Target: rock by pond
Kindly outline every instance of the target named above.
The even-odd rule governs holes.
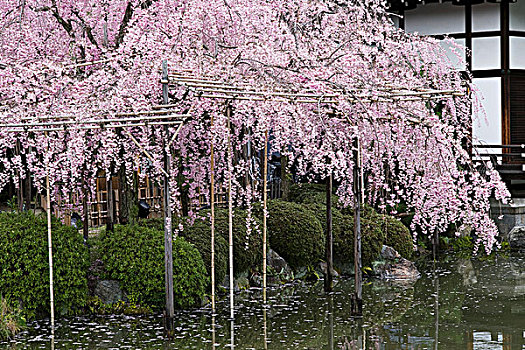
[[[125,294],[122,290],[119,282],[112,280],[102,280],[97,282],[94,292],[94,295],[100,299],[104,304],[113,304],[119,301],[129,301]]]
[[[383,245],[380,257],[381,259],[373,263],[373,271],[375,276],[381,279],[387,280],[414,281],[421,276],[414,263],[402,257],[396,250],[389,246]]]
[[[525,226],[516,226],[509,232],[508,237],[509,242],[512,250],[516,250],[525,251]]]

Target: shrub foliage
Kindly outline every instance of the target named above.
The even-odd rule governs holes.
[[[114,232],[106,232],[101,241],[101,250],[103,254],[103,259],[108,278],[118,280],[127,293],[139,296],[140,302],[159,307],[165,304],[164,251],[164,233],[154,228],[143,227],[135,225],[116,225]],[[173,260],[174,298],[176,307],[181,308],[191,307],[198,304],[204,295],[208,281],[202,257],[195,247],[179,236],[173,240]]]
[[[313,265],[323,258],[325,249],[325,236],[321,224],[314,213],[306,207],[296,203],[288,202],[277,200],[273,200],[268,203],[269,216],[268,221],[269,241],[272,248],[289,263],[291,267],[296,269],[300,267]]]
[[[203,259],[208,275],[211,276],[211,229],[208,218],[204,220],[197,219],[192,226],[185,227],[183,232],[181,234],[186,240],[194,245],[200,253]],[[228,260],[228,244],[221,234],[215,234],[215,276],[217,284],[223,281],[227,272]]]
[[[0,220],[0,292],[9,300],[20,305],[29,317],[50,312],[48,248],[47,233],[47,221],[45,215],[35,215],[31,212],[18,213],[14,212],[1,212]],[[55,307],[58,312],[63,314],[76,312],[85,305],[88,293],[87,284],[87,268],[89,264],[88,253],[81,236],[76,229],[64,225],[53,217],[52,226],[54,273]]]

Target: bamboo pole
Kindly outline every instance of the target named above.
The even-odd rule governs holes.
[[[174,309],[173,269],[172,242],[172,218],[169,180],[171,157],[168,147],[164,148],[164,158],[165,168],[163,172],[164,174],[164,211],[165,233],[165,280],[166,302],[166,331],[168,336],[171,336],[173,331]],[[168,102],[168,84],[164,83],[162,86],[163,96],[163,101],[166,105]],[[167,79],[167,61],[162,61],[162,69],[163,79]],[[165,126],[165,134],[167,137],[167,126]],[[164,145],[166,146],[165,140]]]
[[[212,311],[215,312],[215,248],[215,189],[214,190],[215,182],[214,175],[215,167],[214,152],[213,137],[211,137],[210,146],[210,196],[211,218],[211,289]],[[213,128],[213,114],[211,117],[211,128]]]
[[[354,206],[355,204],[354,213],[354,262],[355,284],[355,292],[352,301],[352,316],[362,317],[362,276],[361,245],[361,188],[361,182],[360,177],[361,173],[360,154],[360,145],[359,138],[357,135],[354,141],[354,148],[353,155],[355,162],[353,174],[354,174],[353,185],[354,183]]]
[[[266,129],[265,134],[264,143],[265,141],[264,149],[263,180],[262,178],[263,184],[263,302],[266,303],[267,295],[267,217],[266,219],[267,211],[267,187],[268,149],[268,132]]]
[[[326,273],[324,281],[324,288],[325,292],[333,292],[333,277],[332,273],[333,269],[333,256],[332,252],[333,248],[332,223],[332,173],[326,179]]]
[[[228,176],[228,213],[229,235],[229,276],[230,298],[230,316],[233,321],[234,317],[234,279],[233,272],[234,274],[233,261],[233,218],[232,195],[232,170],[233,172],[231,161],[232,163],[232,152],[231,138],[230,134],[231,132],[230,127],[231,107],[229,104],[226,108],[228,133],[227,140],[228,144],[227,147],[228,153],[227,152]]]
[[[52,236],[51,209],[50,186],[49,174],[50,172],[49,163],[50,162],[46,161],[46,190],[47,212],[47,220],[48,242],[48,249],[49,271],[49,280],[50,302],[51,330],[52,335],[54,335],[55,324],[54,301],[54,289],[53,266],[53,261]],[[48,149],[49,152],[49,146]]]

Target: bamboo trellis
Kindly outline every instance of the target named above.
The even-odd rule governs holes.
[[[354,104],[373,103],[382,103],[393,104],[414,101],[440,100],[448,98],[465,96],[465,90],[445,89],[441,90],[422,87],[416,89],[390,84],[369,88],[354,88],[336,89],[320,92],[307,89],[301,91],[267,86],[256,86],[251,83],[242,82],[233,84],[213,77],[196,75],[189,71],[173,71],[167,75],[163,75],[161,82],[165,88],[174,85],[192,92],[198,98],[205,98],[225,101],[228,105],[233,101],[250,101],[304,104],[321,104],[336,105],[343,101]],[[357,179],[354,189],[355,202],[354,229],[355,292],[353,298],[353,315],[362,316],[362,285],[361,262],[361,235],[360,212],[363,199],[363,175],[360,163],[360,144],[358,136],[355,141],[357,146],[353,156],[358,164],[355,175]],[[267,259],[266,255],[267,237],[266,217],[264,215],[263,226],[263,300],[266,304],[266,279]],[[230,314],[232,318],[234,313],[233,296],[233,259],[230,252],[229,268],[230,272]],[[228,187],[230,241],[228,245],[232,246],[232,224],[231,187]],[[267,179],[263,178],[263,210],[266,216],[267,207],[266,184]],[[169,104],[166,100],[164,105],[152,106],[154,110],[159,109],[177,107],[177,104]],[[407,121],[416,124],[427,124],[424,120],[407,116]],[[212,309],[215,310],[215,279],[212,277]],[[211,243],[213,252],[214,236],[214,226],[213,209],[214,203],[212,199],[212,236]],[[265,145],[264,160],[264,166],[267,167],[267,149]],[[331,260],[327,265],[327,273],[331,277]],[[214,275],[214,261],[212,261],[212,276]],[[227,107],[228,118],[232,111]],[[211,147],[212,165],[214,155]],[[389,121],[390,117],[379,118]],[[265,168],[262,175],[266,176]],[[213,164],[211,172],[213,174]]]
[[[0,127],[4,132],[19,133],[24,133],[28,132],[37,133],[43,133],[47,138],[49,132],[54,131],[85,130],[102,129],[111,129],[123,128],[132,141],[136,144],[147,157],[152,158],[130,132],[126,129],[139,126],[161,125],[167,128],[169,126],[176,126],[177,128],[169,144],[175,139],[186,119],[190,117],[190,113],[176,113],[172,110],[167,109],[163,111],[145,111],[121,113],[115,114],[108,118],[81,120],[77,120],[72,116],[61,116],[26,118],[20,119],[26,122],[10,123],[0,123]],[[49,279],[50,299],[51,327],[52,334],[54,334],[55,317],[54,316],[54,293],[52,245],[51,218],[51,204],[49,179],[50,173],[48,164],[46,162],[46,202],[48,238],[49,270],[50,280]],[[161,169],[167,178],[169,172],[165,169]],[[169,211],[169,206],[166,207],[165,212]]]

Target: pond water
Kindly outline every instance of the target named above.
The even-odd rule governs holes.
[[[513,349],[525,349],[525,256],[512,256],[507,259],[499,258],[493,261],[456,260],[421,266],[422,277],[415,284],[395,284],[372,280],[363,287],[364,315],[362,319],[350,318],[350,296],[353,287],[351,281],[340,281],[331,295],[324,295],[322,281],[315,284],[297,284],[270,291],[268,306],[263,308],[261,290],[250,290],[236,296],[236,314],[233,322],[228,319],[229,312],[227,299],[219,301],[217,314],[213,317],[209,309],[196,310],[177,314],[175,339],[167,342],[163,337],[162,315],[140,316],[78,317],[59,320],[53,341],[49,335],[49,321],[43,320],[34,322],[12,342],[0,343],[0,348],[17,349],[90,349],[94,348],[153,349],[218,349],[231,348],[233,343],[236,349]]]

